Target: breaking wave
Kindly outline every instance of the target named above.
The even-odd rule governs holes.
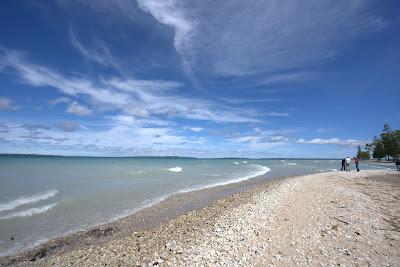
[[[51,189],[51,190],[41,193],[36,194],[31,196],[23,196],[14,200],[4,203],[0,204],[0,212],[11,210],[23,205],[35,203],[55,196],[58,192],[56,189]]]
[[[189,188],[180,190],[179,189],[178,193],[182,193],[209,188],[233,183],[237,183],[243,181],[262,175],[266,174],[268,172],[272,170],[266,166],[258,165],[255,164],[251,166],[253,166],[257,168],[257,170],[252,171],[247,174],[240,177],[235,178],[222,181],[220,181],[208,184]]]
[[[169,168],[166,170],[173,172],[182,172],[183,169],[181,167],[177,166],[175,167]]]
[[[37,208],[33,208],[26,210],[16,212],[3,216],[0,217],[0,220],[8,219],[18,217],[27,217],[42,213],[46,212],[52,208],[57,205],[57,203],[53,203],[51,204],[42,206]]]

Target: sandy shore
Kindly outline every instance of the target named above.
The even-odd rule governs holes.
[[[39,254],[35,261],[17,262],[13,265],[65,266],[134,265],[254,265],[265,266],[272,265],[285,266],[292,265],[369,266],[399,266],[400,258],[400,175],[394,172],[382,171],[363,171],[359,173],[329,172],[276,180],[246,191],[234,194],[216,202],[210,206],[192,211],[151,229],[135,232],[119,234],[100,242],[89,243],[42,258]]]

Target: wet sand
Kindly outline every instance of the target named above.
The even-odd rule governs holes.
[[[25,265],[50,265],[65,266],[69,265],[90,266],[104,264],[113,265],[255,265],[294,265],[334,265],[338,264],[353,265],[393,265],[400,260],[399,216],[400,177],[395,172],[379,171],[363,171],[359,173],[331,172],[274,180],[266,183],[261,179],[250,180],[243,184],[207,189],[207,195],[202,190],[174,196],[165,201],[112,224],[106,225],[50,242],[39,248],[15,257],[2,258],[2,264]],[[154,216],[153,220],[148,220],[149,216]],[[225,194],[225,198],[217,200]]]

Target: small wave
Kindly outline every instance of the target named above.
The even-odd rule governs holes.
[[[258,170],[253,171],[246,175],[234,179],[223,181],[218,182],[200,186],[198,186],[186,189],[179,190],[177,193],[184,193],[193,191],[198,190],[210,188],[218,186],[225,185],[233,183],[237,183],[243,181],[262,175],[266,174],[267,172],[271,171],[271,169],[265,166],[259,165],[250,165],[258,168]]]
[[[338,171],[338,169],[328,169],[328,171]]]
[[[173,172],[182,172],[183,169],[181,167],[177,166],[175,167],[169,168],[166,170]]]
[[[238,165],[239,165],[239,162],[233,162],[233,164]]]
[[[245,161],[242,161],[242,163],[247,164],[249,162]]]
[[[286,165],[297,166],[297,164],[295,163],[286,163]]]
[[[0,217],[0,220],[8,219],[18,217],[27,217],[42,213],[46,212],[52,208],[57,205],[57,203],[54,203],[47,205],[36,208],[33,208],[26,210],[16,212]]]
[[[11,210],[12,210],[22,205],[35,203],[55,196],[58,192],[56,189],[51,189],[51,190],[41,193],[30,196],[24,196],[11,201],[6,203],[0,204],[0,212]]]
[[[317,160],[315,161],[313,162],[315,163],[319,163],[319,161]]]

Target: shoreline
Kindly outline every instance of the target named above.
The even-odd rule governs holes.
[[[319,177],[323,176],[348,175],[338,172],[328,172],[326,173],[318,173],[302,176],[284,177],[267,180],[254,178],[240,183],[232,184],[174,195],[157,204],[109,224],[104,225],[63,237],[51,240],[41,246],[23,253],[1,258],[0,263],[4,265],[30,263],[46,264],[53,259],[57,259],[61,256],[98,248],[103,248],[126,239],[135,238],[140,251],[140,243],[144,242],[144,247],[151,247],[150,252],[141,252],[148,256],[155,250],[166,250],[159,244],[167,245],[160,230],[163,232],[173,230],[172,236],[177,232],[185,232],[194,235],[201,229],[207,229],[217,221],[221,214],[251,202],[253,197],[266,192],[272,192],[283,185],[289,184],[307,177]],[[161,212],[151,224],[143,218],[169,207],[171,211]],[[380,175],[394,172],[378,170],[361,172],[366,173]],[[139,263],[148,260],[142,255],[137,257]],[[57,265],[69,264],[57,260]],[[162,239],[154,244],[151,239]],[[351,175],[359,175],[353,171]],[[189,201],[181,201],[184,199]]]
[[[113,219],[109,222],[96,224],[88,228],[71,232],[45,241],[30,248],[8,255],[0,256],[0,265],[9,265],[23,261],[35,261],[44,257],[52,256],[79,248],[82,248],[94,244],[101,244],[116,238],[139,231],[144,231],[149,230],[191,211],[207,207],[217,201],[236,193],[251,189],[263,184],[286,178],[275,175],[268,172],[251,178],[224,184],[201,188],[188,191],[177,192],[149,205],[145,206],[130,214]]]

